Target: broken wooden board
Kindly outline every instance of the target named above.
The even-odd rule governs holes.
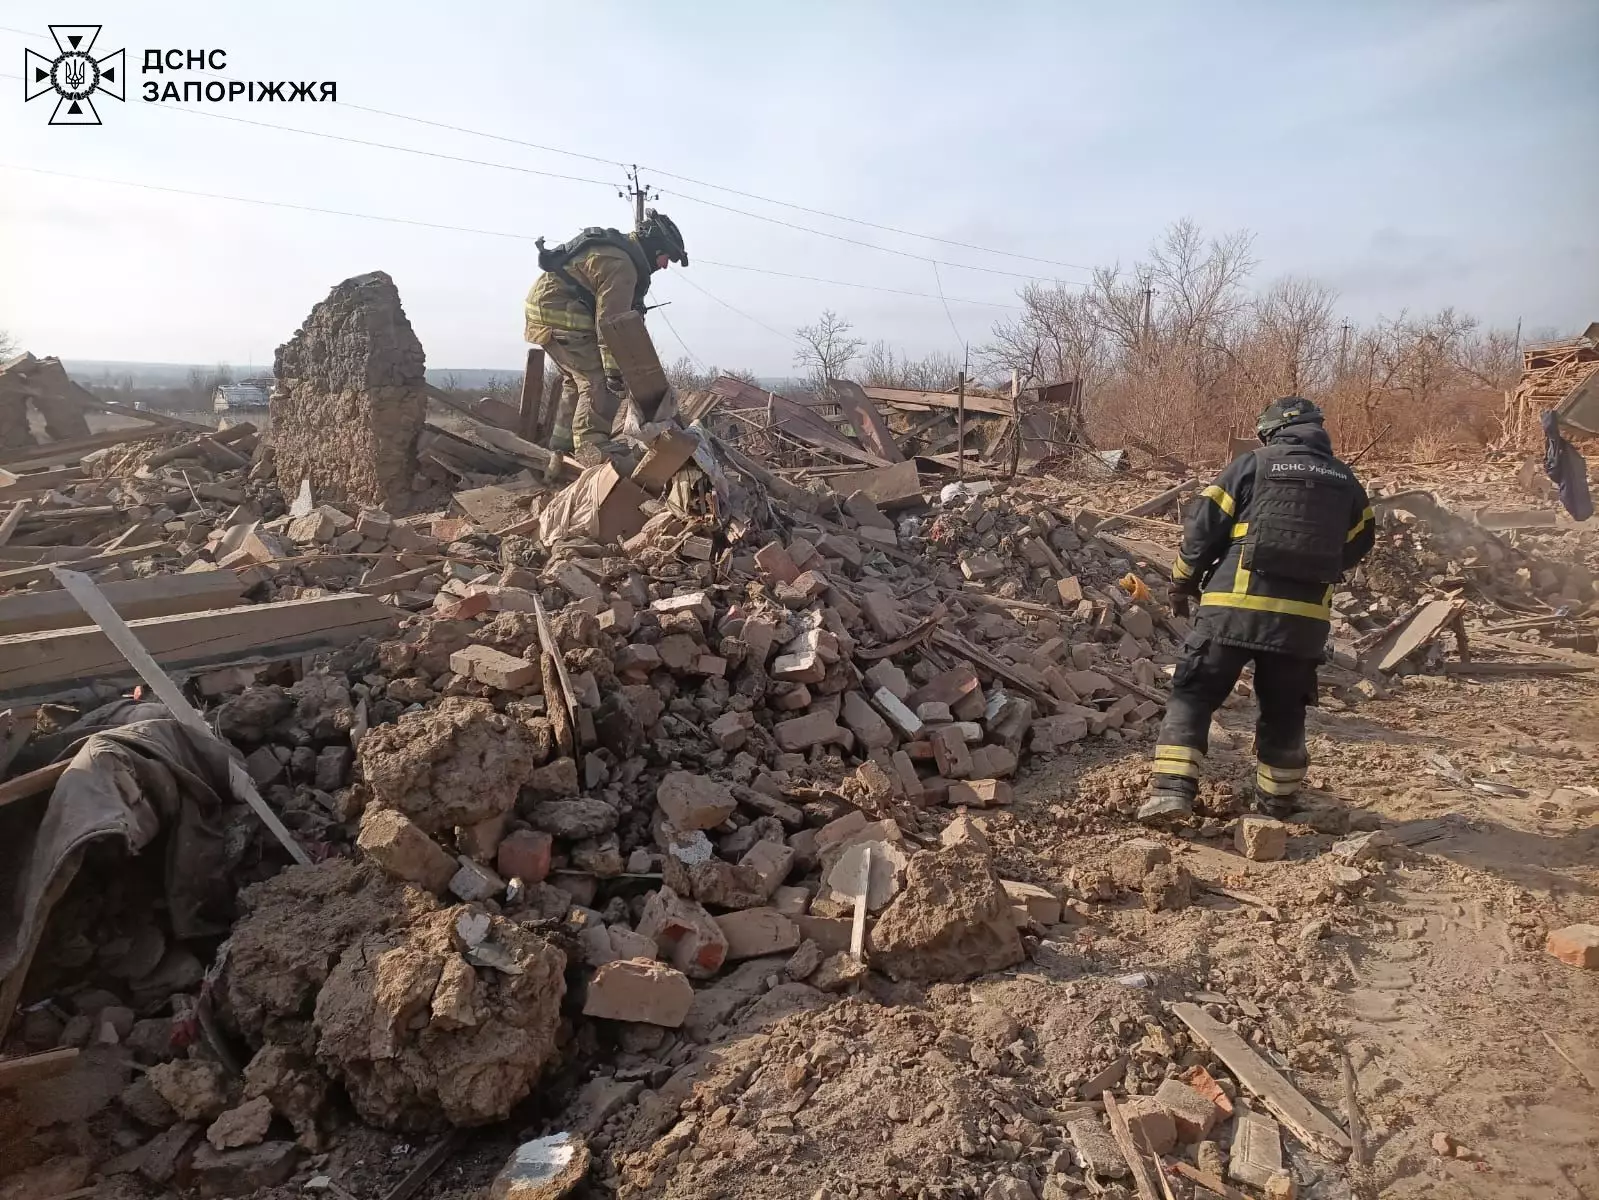
[[[1468,676],[1545,675],[1553,676],[1580,673],[1597,669],[1593,666],[1545,660],[1539,661],[1486,661],[1475,660],[1467,662],[1445,662],[1442,667],[1443,674],[1453,676]]]
[[[130,620],[201,611],[234,605],[243,596],[243,586],[233,571],[221,570],[167,575],[104,583],[100,589],[117,613]],[[19,634],[83,626],[91,623],[81,607],[62,590],[0,596],[0,635]]]
[[[68,1047],[28,1055],[0,1059],[0,1089],[15,1089],[68,1073],[76,1064],[81,1051],[76,1047]]]
[[[855,432],[857,439],[868,449],[892,463],[903,461],[904,457],[899,448],[887,423],[875,405],[858,384],[852,381],[830,379],[828,383],[831,393]]]
[[[770,409],[773,427],[818,449],[873,467],[886,467],[892,465],[889,461],[858,446],[833,428],[826,419],[806,407],[784,397],[724,375],[713,382],[710,389],[719,395],[754,407]]]
[[[679,429],[667,428],[657,436],[630,476],[631,481],[652,496],[659,497],[665,492],[675,474],[693,458],[699,443],[694,436]]]
[[[903,411],[926,411],[935,409],[956,411],[961,403],[957,392],[939,392],[868,386],[861,388],[865,395],[875,401]],[[965,397],[965,408],[969,414],[1014,416],[1014,404],[1010,399],[975,395],[968,391]]]
[[[1550,646],[1505,636],[1479,632],[1472,636],[1473,644],[1490,647],[1502,651],[1527,654],[1540,658],[1546,658],[1586,669],[1599,669],[1599,656],[1554,646]]]
[[[1348,1137],[1338,1125],[1320,1111],[1279,1072],[1242,1039],[1234,1030],[1218,1022],[1197,1005],[1185,1002],[1173,1005],[1171,1011],[1232,1073],[1245,1088],[1258,1097],[1267,1109],[1302,1141],[1325,1158],[1340,1162],[1352,1149]]]
[[[629,310],[604,320],[598,326],[599,336],[615,361],[632,400],[638,407],[642,420],[646,422],[653,420],[660,403],[670,389],[669,382],[647,330],[643,314]]]
[[[920,506],[923,502],[918,470],[914,458],[877,469],[855,472],[845,476],[827,476],[828,482],[841,496],[860,492],[873,501],[883,512],[887,513]]]
[[[46,442],[30,447],[11,447],[0,453],[0,466],[13,473],[39,468],[48,468],[76,463],[92,451],[162,436],[170,430],[164,427],[149,425],[141,428],[117,430],[68,441]]]
[[[178,553],[169,543],[162,541],[124,548],[87,557],[72,558],[74,570],[91,571],[117,563],[152,557],[173,557]],[[25,586],[37,581],[50,579],[48,560],[38,565],[0,571],[0,591]]]
[[[169,674],[188,675],[216,666],[287,659],[389,631],[401,614],[372,596],[347,594],[145,619],[130,623],[138,638]],[[100,628],[83,628],[0,636],[0,703],[40,702],[82,692],[92,685],[134,683],[139,678]]]
[[[1446,627],[1461,612],[1462,602],[1454,600],[1434,600],[1424,604],[1398,629],[1394,631],[1377,646],[1375,654],[1376,669],[1385,673],[1393,671],[1411,654],[1422,647]]]
[[[74,466],[26,474],[17,474],[0,469],[0,502],[40,493],[83,481],[86,477],[81,467]]]

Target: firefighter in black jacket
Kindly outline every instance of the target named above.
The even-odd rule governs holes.
[[[1365,491],[1350,467],[1334,457],[1320,410],[1306,398],[1288,397],[1271,403],[1256,424],[1262,448],[1236,458],[1202,495],[1187,520],[1171,586],[1173,612],[1187,617],[1190,599],[1198,598],[1198,614],[1183,647],[1155,753],[1149,798],[1137,813],[1140,820],[1153,825],[1191,815],[1206,752],[1211,716],[1233,689],[1245,664],[1252,662],[1258,703],[1256,805],[1277,817],[1291,812],[1308,764],[1305,736],[1305,708],[1316,701],[1317,673],[1330,628],[1330,598],[1338,579],[1364,557],[1374,544],[1374,514]]]

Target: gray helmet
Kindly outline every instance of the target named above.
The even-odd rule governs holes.
[[[683,238],[676,224],[665,214],[652,208],[645,211],[645,217],[637,232],[640,243],[652,260],[656,255],[665,254],[668,259],[686,267],[689,263]]]
[[[1257,421],[1256,430],[1259,440],[1265,444],[1274,434],[1290,426],[1305,423],[1324,424],[1324,414],[1312,401],[1299,396],[1290,396],[1275,400],[1265,409]]]

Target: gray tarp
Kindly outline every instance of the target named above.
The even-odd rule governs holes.
[[[29,958],[51,908],[78,869],[84,847],[101,839],[120,839],[136,855],[160,839],[172,932],[181,939],[226,932],[233,890],[224,868],[223,803],[229,796],[227,750],[222,741],[200,737],[172,719],[145,720],[91,735],[78,750],[49,796],[0,806],[0,980],[7,984],[0,992],[14,999],[21,981],[6,978]]]

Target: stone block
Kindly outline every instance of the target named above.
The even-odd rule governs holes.
[[[1012,789],[1007,782],[997,779],[975,779],[971,780],[957,780],[950,783],[946,803],[952,807],[964,806],[985,808],[1007,805],[1012,802]]]
[[[710,778],[684,771],[675,771],[667,774],[657,788],[656,799],[661,810],[677,829],[701,830],[714,828],[727,820],[737,808],[737,801],[726,786]]]
[[[772,730],[780,749],[787,751],[804,751],[813,746],[834,743],[843,743],[851,736],[845,728],[839,725],[832,715],[824,711],[818,711],[777,723]]]
[[[481,645],[470,645],[454,652],[449,659],[451,670],[462,676],[501,690],[515,690],[527,687],[540,679],[540,668],[538,663],[510,655],[492,647]]]
[[[892,695],[901,700],[910,694],[911,688],[904,671],[887,659],[881,659],[864,672],[864,680],[873,692],[886,688]]]
[[[1018,925],[1024,925],[1029,921],[1045,927],[1060,923],[1063,911],[1063,905],[1059,898],[1045,888],[1019,881],[1001,880],[1001,884],[1019,918]]]
[[[1275,861],[1283,858],[1286,852],[1287,827],[1282,821],[1256,816],[1245,816],[1238,819],[1235,831],[1235,847],[1239,853],[1254,861]]]
[[[542,882],[548,875],[554,839],[549,833],[536,830],[517,830],[502,840],[497,848],[496,867],[499,874],[506,879],[517,878],[528,884]]]
[[[924,727],[923,723],[901,698],[885,687],[879,687],[873,695],[872,700],[878,709],[899,732],[904,737],[915,738],[923,732]]]
[[[622,959],[601,966],[589,984],[583,1010],[585,1015],[613,1020],[645,1023],[671,1028],[681,1027],[693,1002],[694,990],[685,974],[663,963],[642,959]]]
[[[851,691],[844,694],[841,711],[842,720],[866,750],[887,749],[895,745],[897,739],[889,725],[859,692]]]
[[[1173,1151],[1177,1141],[1176,1123],[1168,1109],[1153,1096],[1137,1095],[1119,1102],[1135,1145],[1143,1145],[1159,1156]]]
[[[219,1150],[203,1142],[193,1154],[189,1169],[193,1184],[202,1198],[253,1195],[283,1183],[293,1175],[301,1148],[294,1142],[272,1141],[237,1149]]]
[[[779,842],[764,840],[755,843],[739,860],[738,866],[752,874],[755,887],[765,898],[770,898],[780,885],[784,883],[793,866],[796,856],[795,848]]]
[[[758,568],[764,577],[764,582],[773,589],[779,584],[792,584],[798,577],[800,572],[789,553],[780,542],[773,540],[755,553],[755,560]]]
[[[968,581],[984,581],[995,577],[1003,573],[1005,569],[1004,563],[995,555],[987,553],[977,553],[963,556],[960,562],[962,573]]]
[[[1109,862],[1109,869],[1114,882],[1120,887],[1130,889],[1141,888],[1145,877],[1155,866],[1171,862],[1171,853],[1167,846],[1150,838],[1138,837],[1122,843],[1112,852]]]
[[[1569,965],[1590,970],[1599,970],[1599,924],[1576,924],[1550,932],[1546,940],[1546,951],[1560,961]]]
[[[387,873],[405,880],[436,894],[444,892],[457,870],[457,863],[441,846],[399,811],[377,805],[368,805],[362,815],[356,844]]]
[[[457,855],[458,868],[448,883],[449,891],[461,900],[469,903],[484,901],[504,893],[505,883],[494,871],[464,855]]]
[[[726,959],[728,948],[727,940],[716,922],[699,903],[679,896],[670,887],[662,887],[649,897],[639,922],[637,932],[653,941],[661,952],[668,955],[679,970],[694,978],[709,978],[715,975]]]
[[[715,919],[727,942],[726,957],[730,962],[793,950],[800,944],[799,929],[792,920],[770,907],[756,907],[717,916]]]
[[[1177,1140],[1183,1143],[1194,1143],[1206,1138],[1223,1115],[1216,1104],[1180,1080],[1168,1078],[1161,1083],[1153,1098],[1170,1113],[1175,1126]]]
[[[735,752],[744,746],[755,723],[754,715],[747,711],[735,711],[724,713],[709,725],[709,732],[719,748],[730,753]]]
[[[935,762],[941,775],[951,779],[965,779],[972,773],[972,761],[963,732],[954,726],[946,726],[933,731],[930,736]]]

